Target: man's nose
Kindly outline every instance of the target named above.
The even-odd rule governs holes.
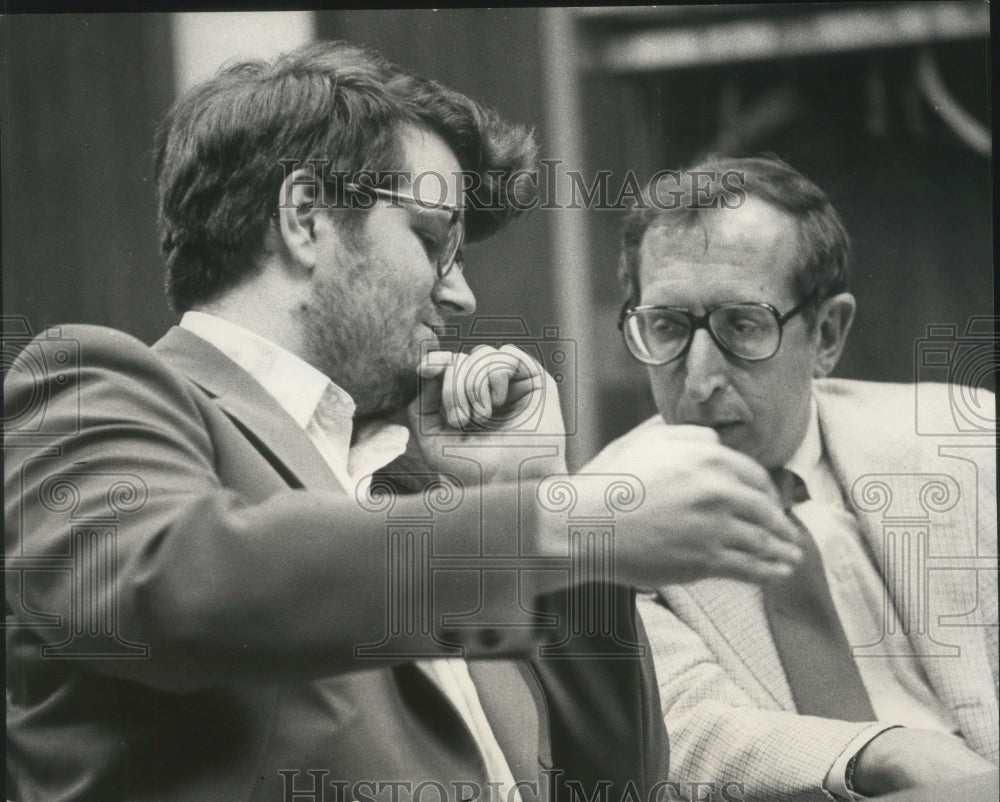
[[[475,296],[463,273],[454,266],[451,271],[437,281],[432,291],[431,296],[435,304],[447,316],[472,315],[475,311],[477,306]]]
[[[684,358],[685,378],[685,392],[691,401],[698,403],[706,402],[714,392],[725,385],[728,360],[706,330],[702,328],[695,331],[689,348]]]

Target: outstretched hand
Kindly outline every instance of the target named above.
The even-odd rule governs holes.
[[[718,444],[716,433],[705,427],[671,426],[647,434],[640,458],[633,455],[626,462],[622,454],[605,453],[572,479],[581,498],[600,497],[608,480],[616,475],[629,475],[642,484],[642,503],[616,519],[616,569],[621,583],[650,588],[714,577],[725,577],[754,582],[764,582],[788,576],[801,561],[800,535],[786,515],[768,472],[752,458]]]

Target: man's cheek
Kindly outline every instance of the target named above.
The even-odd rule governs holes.
[[[677,423],[677,407],[681,390],[678,384],[665,375],[662,367],[648,368],[649,381],[654,401],[661,415],[667,423]]]
[[[719,441],[723,445],[753,457],[757,456],[760,444],[760,439],[755,430],[745,424],[740,426],[727,427],[719,432]]]

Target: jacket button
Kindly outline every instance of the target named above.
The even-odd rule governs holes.
[[[478,642],[482,647],[490,649],[496,648],[502,643],[502,636],[499,630],[490,628],[486,628],[478,632],[477,637]]]

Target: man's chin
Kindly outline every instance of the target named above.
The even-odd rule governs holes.
[[[383,417],[390,417],[406,409],[417,396],[419,388],[415,362],[408,370],[398,370],[391,385],[387,383],[377,388],[371,387],[356,400],[358,417],[372,418]]]

